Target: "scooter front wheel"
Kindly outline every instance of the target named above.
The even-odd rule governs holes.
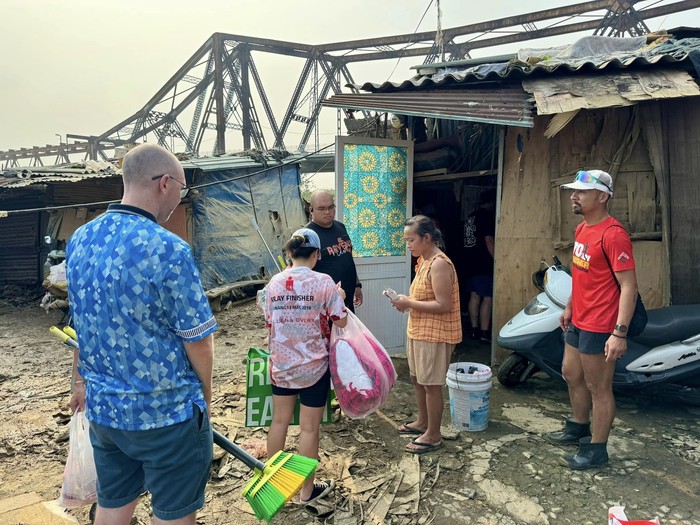
[[[523,383],[539,369],[525,357],[517,353],[513,353],[503,362],[498,371],[497,376],[498,381],[503,385],[510,388],[515,387]]]

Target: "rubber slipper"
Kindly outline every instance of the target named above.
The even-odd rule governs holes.
[[[421,435],[425,432],[410,426],[408,425],[410,424],[406,423],[401,425],[398,429],[398,433],[402,435]]]
[[[406,452],[418,455],[433,452],[442,448],[442,442],[436,444],[421,442],[414,440],[410,443],[422,448],[417,449],[406,447]]]

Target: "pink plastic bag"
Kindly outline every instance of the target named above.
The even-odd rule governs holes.
[[[89,423],[83,411],[73,413],[70,424],[69,451],[64,471],[62,488],[58,501],[59,505],[68,508],[74,508],[94,503],[97,499],[96,488],[96,469],[93,454],[93,450],[89,436]]]
[[[374,336],[354,314],[348,311],[348,324],[342,329],[333,324],[329,361],[329,366],[337,399],[342,410],[353,419],[363,418],[379,409],[385,403],[396,380],[396,373],[388,353]]]
[[[648,520],[628,520],[623,506],[614,506],[609,508],[609,525],[660,525],[660,521],[656,518]]]

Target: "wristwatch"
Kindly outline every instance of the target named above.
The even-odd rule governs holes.
[[[628,329],[628,326],[624,325],[618,325],[616,324],[614,328],[616,330],[620,332],[621,333],[627,333]]]
[[[362,283],[358,282],[357,281],[355,288],[362,288]]]

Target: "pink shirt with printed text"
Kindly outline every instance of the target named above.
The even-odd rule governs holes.
[[[321,378],[328,368],[328,340],[324,334],[323,326],[327,326],[327,320],[344,318],[347,314],[344,309],[344,304],[332,279],[327,275],[316,272],[306,267],[294,267],[287,269],[273,277],[267,286],[265,305],[265,314],[267,323],[270,329],[269,348],[270,352],[270,372],[272,381],[277,387],[298,389],[312,386]]]

